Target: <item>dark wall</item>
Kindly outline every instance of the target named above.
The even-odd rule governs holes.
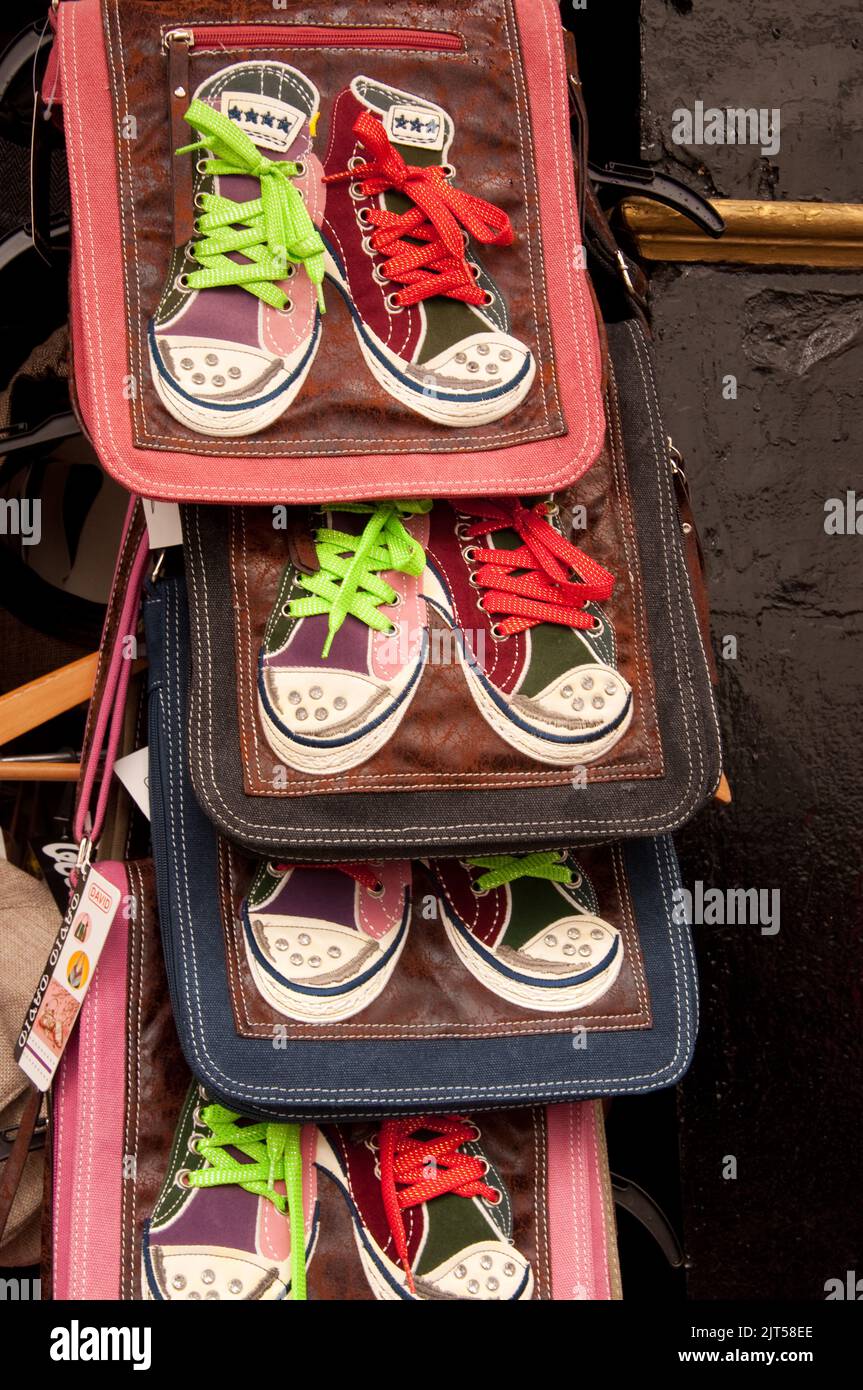
[[[685,456],[708,555],[720,678],[719,698],[734,805],[706,813],[678,838],[686,883],[781,890],[781,930],[764,936],[757,925],[697,928],[704,1015],[696,1061],[680,1096],[682,1175],[690,1297],[825,1297],[825,1281],[863,1268],[863,1224],[860,1200],[863,1068],[863,807],[860,703],[863,684],[863,535],[825,533],[825,502],[856,488],[863,499],[863,276],[860,272],[665,266],[653,272],[653,302],[667,425]],[[856,201],[863,195],[863,27],[858,0],[824,0],[819,4],[647,0],[643,7],[643,156],[708,192],[730,197]],[[781,146],[774,158],[740,145],[687,150],[670,140],[673,111],[701,99],[706,106],[779,107]],[[737,659],[722,659],[722,637],[736,637]],[[737,399],[723,398],[723,377],[736,377]],[[737,1158],[737,1178],[722,1176],[726,1155]]]

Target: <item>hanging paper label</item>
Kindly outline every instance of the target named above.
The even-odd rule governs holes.
[[[123,897],[121,890],[96,869],[89,868],[80,872],[78,888],[74,892],[19,1034],[15,1055],[20,1067],[39,1090],[46,1091],[50,1085],[75,1024],[109,932]]]

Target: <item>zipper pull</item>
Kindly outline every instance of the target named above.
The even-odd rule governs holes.
[[[709,600],[707,591],[705,554],[693,511],[690,492],[682,455],[669,435],[667,439],[668,459],[673,479],[683,540],[684,550],[703,647],[712,684],[718,684],[718,674],[712,649]]]
[[[174,246],[178,247],[186,244],[194,235],[193,179],[194,173],[194,160],[191,154],[179,155],[174,152],[190,142],[189,130],[182,118],[191,101],[190,82],[190,54],[194,44],[194,34],[190,29],[176,28],[165,32],[163,46],[167,54],[171,142]]]

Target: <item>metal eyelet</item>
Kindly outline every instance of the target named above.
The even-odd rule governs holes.
[[[348,161],[348,169],[352,171],[365,165],[366,161],[361,155],[353,155]]]
[[[187,1143],[187,1151],[199,1158],[200,1156],[197,1146],[200,1136],[193,1134],[189,1136]]]
[[[489,307],[495,302],[494,297],[489,291],[486,291],[484,297],[483,303],[485,307]]]
[[[458,522],[455,529],[457,537],[461,540],[471,539],[469,532],[470,532],[470,523],[464,522]]]
[[[188,282],[188,274],[182,273],[175,277],[174,286],[180,293],[191,293],[191,287]]]
[[[486,1199],[494,1206],[500,1205],[503,1200],[503,1195],[501,1191],[497,1189],[491,1189],[494,1195],[493,1198]],[[486,1171],[488,1171],[487,1167]]]
[[[384,605],[391,608],[400,608],[404,602],[404,595],[397,592],[395,597],[391,603]]]
[[[287,297],[284,307],[281,312],[287,315],[291,314],[295,308],[293,300]]]
[[[385,883],[380,882],[373,888],[366,888],[369,895],[377,899],[383,898],[385,891]]]
[[[456,169],[454,165],[450,163],[447,163],[441,166],[444,177],[450,179],[456,177]]]
[[[500,626],[496,621],[490,625],[490,634],[494,642],[500,642],[506,640],[507,634],[503,633]]]
[[[568,885],[570,888],[577,889],[581,887],[583,883],[583,875],[580,873],[576,873]]]
[[[296,273],[297,266],[293,263],[290,263],[287,268],[285,274],[284,278],[288,279],[293,278]]]
[[[206,170],[205,166],[208,161],[202,159],[198,159],[195,164],[195,169],[199,174],[206,175]]]
[[[381,286],[384,286],[390,283],[389,278],[381,270],[377,264],[375,264],[372,269],[372,277],[375,282]]]
[[[472,883],[471,886],[471,891],[475,897],[480,898],[487,896],[491,890],[489,889],[481,889]]]
[[[396,314],[403,312],[406,306],[397,301],[397,292],[390,292],[385,298],[385,303],[389,313]]]
[[[372,224],[369,219],[371,210],[365,206],[358,209],[356,213],[356,217],[357,221],[361,227],[371,228]]]
[[[190,1185],[188,1181],[191,1171],[188,1169],[179,1169],[174,1177],[174,1185],[182,1189],[187,1190]]]
[[[192,1113],[192,1118],[194,1126],[199,1126],[203,1124],[202,1108],[200,1104],[196,1104]]]
[[[349,184],[349,194],[353,201],[361,201],[367,196],[363,192],[360,183],[356,181],[354,181]]]
[[[203,210],[205,206],[203,202],[203,195],[199,192],[194,195],[193,201],[193,205],[198,208]]]
[[[597,635],[601,635],[605,630],[605,626],[602,620],[594,615],[592,626],[590,630]]]
[[[305,161],[296,161],[295,164],[296,172],[292,177],[299,178],[304,178],[307,172],[307,167]]]
[[[372,256],[376,254],[376,250],[373,245],[370,237],[366,235],[361,238],[361,246],[363,250],[367,255]]]
[[[473,570],[469,572],[468,578],[470,585],[476,589],[478,589],[482,587],[478,581],[478,571]]]
[[[468,262],[469,268],[474,279],[478,280],[482,272],[481,268],[477,262]]]
[[[477,602],[477,606],[478,610],[485,613],[486,611],[482,597]]]

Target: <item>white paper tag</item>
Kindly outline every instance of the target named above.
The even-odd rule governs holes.
[[[150,549],[162,549],[182,544],[183,537],[179,504],[157,501],[150,499],[143,499],[144,512],[149,536]]]
[[[221,94],[221,113],[237,124],[255,145],[282,153],[287,152],[295,141],[307,117],[305,113],[278,99],[257,94],[228,90]]]
[[[384,127],[393,143],[405,146],[442,150],[445,142],[445,123],[442,115],[430,108],[406,104],[399,104],[391,107],[386,113],[384,120]]]
[[[73,1029],[122,898],[122,891],[96,870],[91,867],[83,876],[80,888],[73,895],[21,1029],[16,1049],[16,1058],[20,1067],[41,1092],[49,1088]]]
[[[149,779],[149,769],[148,748],[145,747],[116,761],[114,765],[115,773],[146,817],[150,820]]]

